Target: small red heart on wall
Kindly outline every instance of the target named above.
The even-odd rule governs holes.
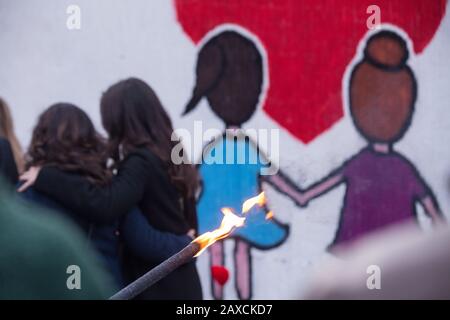
[[[228,269],[222,266],[212,266],[211,269],[212,276],[214,280],[218,282],[219,284],[223,286],[228,281],[229,277],[229,273]]]
[[[375,4],[381,8],[381,22],[395,25],[406,31],[413,43],[415,53],[421,53],[431,40],[439,26],[446,9],[447,0],[263,0],[174,0],[178,19],[184,30],[196,45],[210,31],[220,25],[227,23],[236,24],[248,30],[260,39],[267,52],[269,69],[270,85],[263,108],[268,115],[300,140],[307,144],[343,117],[342,80],[346,68],[355,55],[358,43],[367,31],[368,7]]]

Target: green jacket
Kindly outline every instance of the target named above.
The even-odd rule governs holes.
[[[105,299],[114,293],[114,288],[110,285],[111,281],[101,267],[95,255],[91,250],[83,236],[70,224],[53,213],[41,214],[44,209],[32,206],[22,201],[0,181],[0,299]],[[75,279],[78,272],[67,268],[73,264],[79,267],[79,280],[80,289],[68,289],[77,283]]]

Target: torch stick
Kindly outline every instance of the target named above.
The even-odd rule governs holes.
[[[112,296],[110,300],[127,300],[132,299],[157,282],[181,266],[189,262],[195,257],[205,250],[211,245],[217,241],[223,239],[232,233],[235,228],[240,227],[244,225],[245,217],[236,216],[231,208],[222,208],[221,210],[224,215],[221,224],[219,228],[201,235],[195,239],[187,246],[182,250],[160,264]],[[263,192],[257,196],[246,200],[243,204],[242,212],[246,213],[255,205],[261,206],[265,204],[265,196]]]
[[[109,298],[111,300],[128,300],[135,297],[181,266],[191,261],[201,248],[200,244],[196,242],[192,242],[182,250],[172,256],[121,290]]]

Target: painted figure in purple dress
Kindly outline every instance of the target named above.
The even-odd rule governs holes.
[[[367,141],[368,145],[320,181],[303,191],[282,174],[274,176],[267,176],[265,180],[290,197],[300,206],[306,206],[309,201],[321,196],[342,183],[347,186],[338,228],[331,249],[336,245],[346,245],[371,232],[389,225],[416,218],[416,203],[419,202],[434,222],[443,220],[436,200],[433,193],[415,167],[406,157],[394,150],[394,143],[401,139],[411,123],[417,92],[417,85],[413,72],[407,63],[409,53],[406,43],[398,34],[390,31],[380,31],[368,39],[364,52],[364,57],[353,69],[350,80],[349,93],[350,112],[356,128]]]

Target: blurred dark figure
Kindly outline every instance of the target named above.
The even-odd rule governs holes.
[[[13,123],[10,111],[5,101],[0,98],[0,174],[2,174],[4,178],[12,184],[16,184],[18,177],[18,173],[22,172],[24,168],[24,164],[21,147],[15,134],[14,131]]]
[[[0,241],[2,245],[0,251],[0,299],[106,299],[113,291],[107,284],[109,280],[96,263],[97,259],[78,232],[55,215],[49,212],[24,203],[15,197],[4,185],[4,179],[0,179]],[[67,282],[72,273],[67,273],[67,268],[72,265],[80,267],[80,281],[81,289],[68,289]]]

